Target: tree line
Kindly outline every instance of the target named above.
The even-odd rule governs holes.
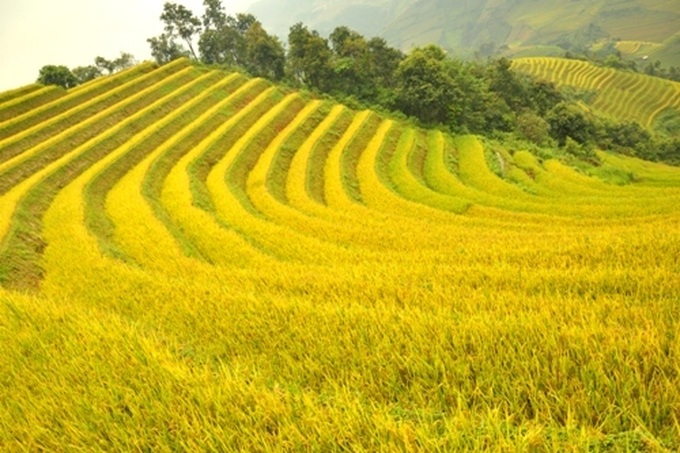
[[[38,82],[47,85],[57,85],[62,87],[68,89],[97,78],[103,75],[110,75],[121,70],[134,66],[137,62],[131,53],[121,52],[120,56],[110,60],[100,56],[95,57],[94,64],[84,66],[80,66],[70,69],[63,65],[45,65],[39,71]]]
[[[502,58],[483,61],[465,61],[449,57],[444,50],[434,45],[416,48],[406,54],[390,46],[380,37],[367,38],[345,26],[336,27],[327,38],[299,22],[290,28],[286,44],[266,31],[252,14],[227,15],[220,0],[204,0],[204,12],[200,17],[179,3],[165,2],[160,18],[164,26],[163,34],[148,39],[152,55],[160,65],[181,57],[187,57],[201,64],[234,70],[330,96],[353,107],[369,107],[410,118],[422,126],[443,128],[455,133],[472,133],[501,138],[511,136],[545,148],[558,147],[579,157],[596,161],[594,147],[614,150],[650,159],[680,162],[680,141],[676,139],[657,139],[636,122],[617,122],[599,117],[583,109],[572,95],[558,89],[552,84],[512,70],[509,60]],[[123,66],[117,61],[101,60],[99,56],[93,67],[76,71],[84,77],[114,71]]]

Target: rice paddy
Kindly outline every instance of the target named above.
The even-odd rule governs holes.
[[[160,68],[146,64],[65,92],[32,85],[0,96],[0,120],[0,450],[249,451],[450,451],[454,450],[539,451],[680,450],[680,168],[600,152],[603,165],[592,176],[555,159],[540,159],[523,149],[492,148],[483,138],[422,130],[370,111],[360,111],[274,86],[263,80],[199,68],[182,59]],[[661,107],[650,100],[621,98],[617,105],[648,118]],[[629,184],[612,184],[609,174],[629,174]],[[590,68],[567,76],[586,84]],[[530,70],[559,72],[549,61]]]

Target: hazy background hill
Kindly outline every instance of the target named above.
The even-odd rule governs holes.
[[[280,36],[285,37],[291,24],[300,21],[326,35],[337,25],[346,25],[366,35],[381,35],[392,45],[406,50],[418,45],[436,43],[457,55],[483,57],[494,54],[513,55],[560,55],[565,51],[600,50],[606,47],[617,48],[625,55],[640,58],[647,57],[661,60],[664,65],[680,65],[680,1],[676,0],[382,0],[352,0],[341,4],[325,0],[259,0],[250,9],[270,30]]]
[[[365,35],[373,36],[382,34],[388,24],[393,22],[411,7],[419,3],[419,0],[350,0],[343,2],[339,2],[327,0],[259,0],[249,8],[248,12],[253,13],[265,26],[268,30],[283,38],[287,36],[289,28],[297,22],[301,22],[325,35],[329,34],[334,28],[340,25],[345,25]]]

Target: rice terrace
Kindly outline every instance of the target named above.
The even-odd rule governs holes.
[[[680,167],[599,148],[583,158],[496,137],[425,127],[402,116],[355,106],[258,77],[198,64],[183,56],[165,64],[146,62],[68,89],[35,84],[0,93],[0,451],[678,451],[680,447]],[[680,110],[679,83],[631,73],[629,82],[642,90],[640,96],[617,100],[609,94],[617,75],[586,67],[564,70],[571,60],[517,59],[513,67],[562,84],[577,83],[598,91],[592,109],[653,128],[654,116],[665,109]]]

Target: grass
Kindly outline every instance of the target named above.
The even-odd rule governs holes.
[[[59,124],[69,125],[65,135],[46,134],[51,146],[37,145],[0,164],[5,176],[0,197],[0,345],[0,451],[46,450],[403,451],[674,451],[680,448],[680,366],[677,261],[680,251],[680,173],[679,168],[599,151],[600,167],[556,158],[559,153],[535,155],[516,144],[422,130],[395,120],[286,92],[259,79],[194,69],[180,62],[146,87],[122,93],[125,82],[115,83],[95,97],[122,96],[100,112],[92,137],[80,138],[79,105],[10,133],[0,145],[0,155],[18,139],[29,140]],[[0,98],[19,99],[33,90]],[[583,67],[578,80],[591,78]]]

